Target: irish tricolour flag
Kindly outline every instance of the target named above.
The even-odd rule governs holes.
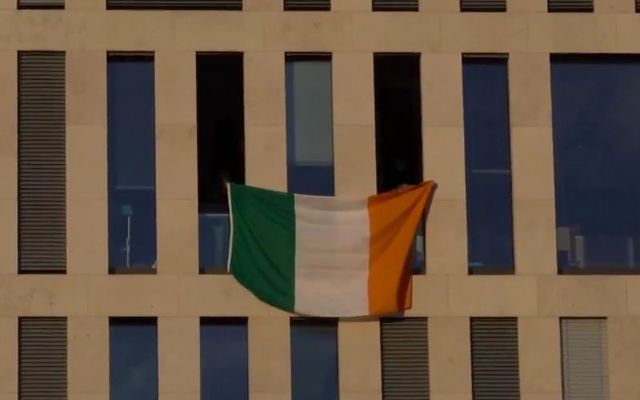
[[[283,310],[303,315],[333,317],[351,317],[397,313],[411,307],[411,273],[409,261],[414,235],[435,186],[432,181],[374,196],[358,198],[325,197],[291,194],[235,184],[229,184],[229,198],[232,228],[229,261],[229,269],[239,283],[264,302]]]

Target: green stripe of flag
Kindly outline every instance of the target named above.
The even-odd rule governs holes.
[[[263,301],[278,308],[293,311],[294,303],[295,225],[294,195],[241,185],[229,184],[232,231],[232,245],[230,257],[230,271],[239,282]]]

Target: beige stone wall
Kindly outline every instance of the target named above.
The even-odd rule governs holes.
[[[256,301],[229,276],[198,276],[195,51],[244,51],[247,183],[278,189],[286,189],[284,51],[321,51],[333,53],[333,84],[336,186],[337,194],[368,194],[375,190],[375,148],[373,96],[373,52],[421,52],[425,177],[440,183],[427,226],[427,276],[416,276],[413,316],[429,316],[432,400],[471,400],[468,316],[518,316],[521,386],[523,400],[561,399],[559,322],[561,316],[608,316],[611,398],[628,400],[640,396],[640,380],[637,375],[640,346],[640,278],[629,276],[556,276],[554,186],[549,69],[549,52],[640,53],[640,25],[631,0],[595,0],[595,14],[547,14],[545,0],[508,0],[508,13],[490,14],[458,13],[458,0],[422,0],[420,13],[371,13],[369,0],[333,0],[333,12],[283,13],[280,0],[245,0],[245,12],[106,12],[103,0],[67,0],[66,11],[16,11],[15,0],[0,0],[0,358],[0,400],[17,400],[17,316],[66,315],[69,319],[69,398],[75,400],[108,400],[108,316],[158,316],[159,341],[159,388],[161,400],[199,400],[198,316],[249,316],[249,378],[252,400],[285,400],[290,398],[289,317]],[[66,276],[17,276],[17,100],[17,50],[66,50],[67,54],[68,207],[68,267]],[[158,275],[109,277],[107,270],[106,52],[114,50],[155,51],[157,140]],[[509,52],[510,108],[516,274],[512,276],[467,276],[461,52]],[[381,400],[379,325],[376,321],[342,321],[338,328],[340,393],[343,400]]]

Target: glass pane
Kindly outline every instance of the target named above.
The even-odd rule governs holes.
[[[144,267],[155,267],[156,259],[156,203],[155,180],[155,125],[154,66],[152,57],[118,57],[108,58],[108,170],[109,192],[109,266],[113,269]]]
[[[201,272],[207,271],[223,273],[227,270],[228,254],[230,238],[230,221],[228,213],[199,213],[199,234],[200,266]]]
[[[553,56],[551,64],[556,203],[557,243],[558,266],[562,272],[637,272],[640,261],[638,257],[640,233],[640,184],[637,178],[640,172],[640,130],[640,114],[637,109],[640,102],[640,58],[628,56],[609,56]]]
[[[201,400],[215,400],[219,399],[232,400],[248,400],[248,351],[247,324],[246,319],[203,319],[200,331],[201,355]]]
[[[291,362],[292,400],[338,400],[338,367],[337,322],[333,321],[295,320],[291,322]]]
[[[288,190],[295,193],[319,195],[334,195],[332,108],[331,61],[329,57],[288,57],[286,61],[286,91],[287,125],[288,181]]]
[[[157,332],[155,320],[150,321],[135,319],[112,319],[110,325],[110,400],[157,400],[158,396],[157,357]]]
[[[508,97],[507,58],[468,58],[464,57],[463,64],[465,148],[466,174],[468,249],[468,259],[470,273],[494,272],[512,273],[514,269],[512,207]]]

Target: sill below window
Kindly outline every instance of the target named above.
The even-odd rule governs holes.
[[[139,266],[135,267],[109,267],[109,274],[124,275],[153,275],[157,274],[157,269],[153,267],[149,266]]]
[[[468,272],[469,275],[515,275],[515,268],[512,266],[477,266],[475,267],[469,267]]]

